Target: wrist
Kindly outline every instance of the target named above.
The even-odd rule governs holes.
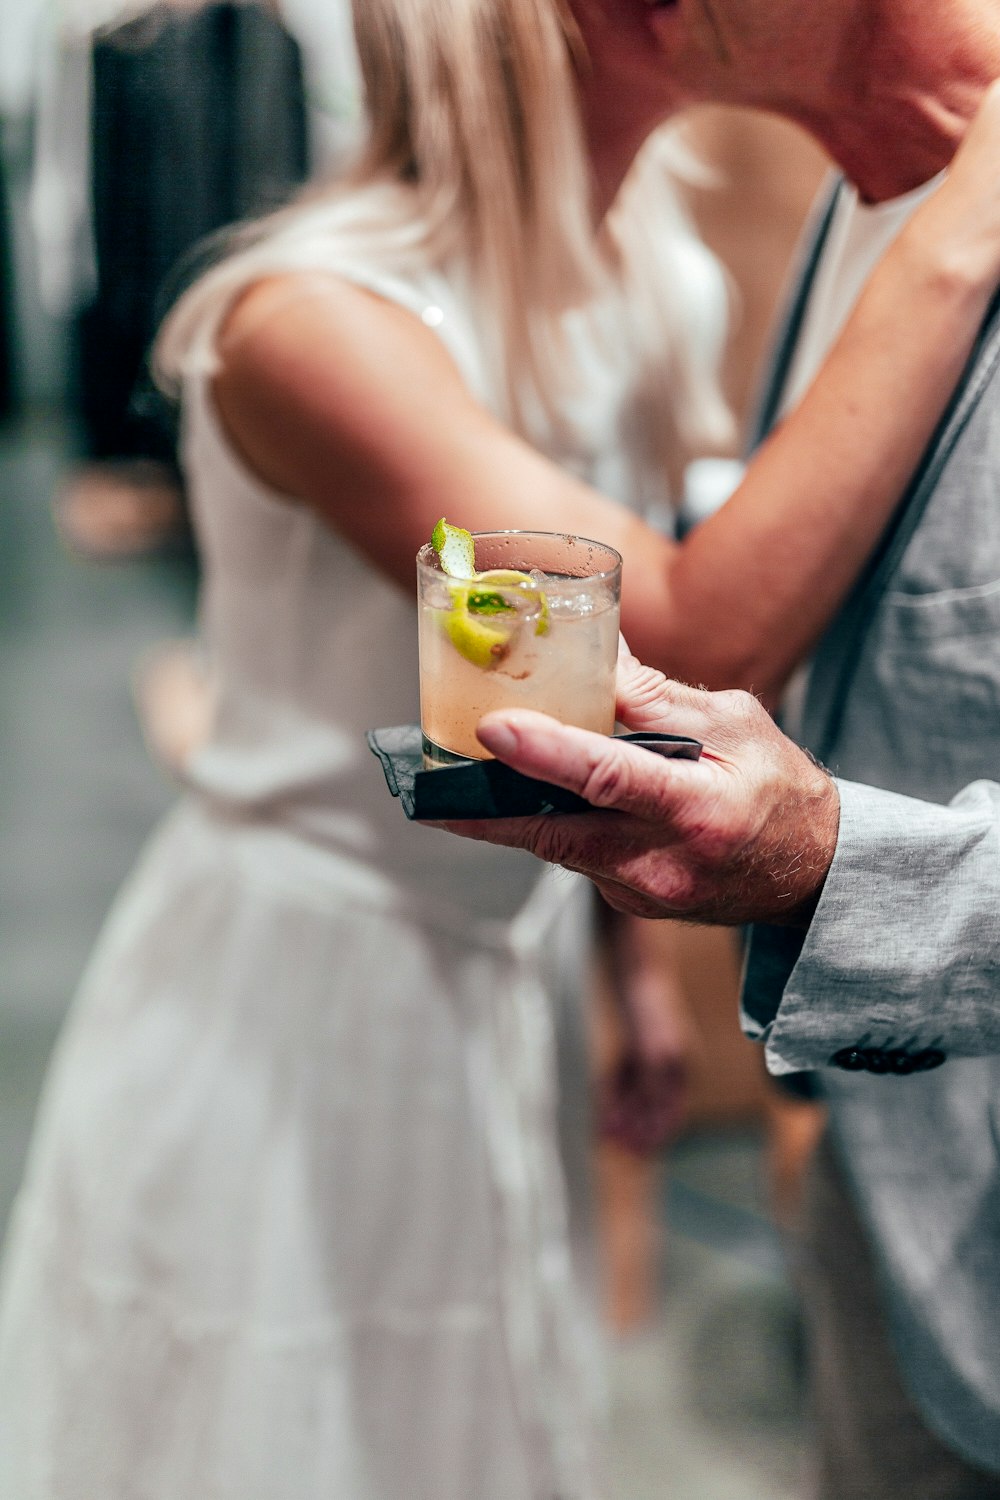
[[[781,894],[777,901],[769,901],[770,910],[753,915],[754,921],[765,921],[770,927],[795,927],[802,930],[809,926],[820,900],[837,848],[837,839],[840,832],[840,797],[834,777],[807,749],[804,755],[812,762],[816,778],[801,791],[795,810],[795,831],[781,840]]]
[[[804,929],[808,927],[819,903],[836,851],[840,825],[840,798],[835,780],[819,763],[814,761],[819,778],[811,795],[804,801],[800,852],[792,885],[780,910],[770,920],[773,925]]]

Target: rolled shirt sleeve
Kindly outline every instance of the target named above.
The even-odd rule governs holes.
[[[767,1066],[776,1074],[861,1065],[856,1058],[887,1057],[891,1070],[914,1071],[952,1056],[1000,1053],[1000,785],[982,780],[967,787],[946,807],[840,780],[841,818],[837,850],[815,914],[806,932],[759,926],[752,928],[744,977],[741,1018],[747,1035],[765,1043]],[[917,1058],[915,1068],[896,1064]]]

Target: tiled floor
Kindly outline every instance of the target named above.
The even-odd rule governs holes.
[[[65,436],[56,421],[40,421],[0,436],[0,966],[0,1223],[2,1227],[19,1174],[45,1060],[108,900],[171,792],[145,754],[131,701],[130,680],[137,660],[151,644],[189,628],[193,590],[188,567],[167,562],[102,567],[73,562],[56,542],[50,518],[50,499],[64,465]],[[685,1141],[674,1156],[665,1211],[669,1225],[661,1313],[654,1328],[616,1347],[612,1361],[615,1500],[792,1500],[803,1452],[794,1312],[773,1233],[760,1208],[757,1188],[759,1145],[752,1136],[728,1134]]]
[[[727,1133],[683,1141],[674,1153],[665,1208],[667,1236],[662,1305],[655,1329],[616,1349],[612,1373],[614,1459],[621,1500],[789,1500],[800,1495],[805,1446],[795,1309],[786,1281],[776,1237],[759,1206],[759,1142],[751,1135]]]

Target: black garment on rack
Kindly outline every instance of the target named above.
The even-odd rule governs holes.
[[[78,320],[79,406],[90,456],[173,458],[175,433],[169,406],[156,395],[147,373],[148,352],[163,308],[159,291],[177,261],[208,233],[281,206],[306,177],[308,161],[301,49],[271,9],[251,1],[226,2],[184,11],[163,3],[127,22],[96,32],[93,43],[92,158],[93,225],[97,273],[96,294]]]

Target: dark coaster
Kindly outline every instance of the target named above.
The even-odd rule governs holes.
[[[529,778],[496,760],[461,760],[429,771],[423,767],[422,740],[419,725],[405,725],[367,731],[367,743],[380,761],[390,793],[399,799],[406,817],[414,820],[447,821],[533,815],[552,812],[567,813],[589,810],[591,806],[583,798],[545,781]],[[654,733],[627,733],[617,737],[660,756],[698,760],[702,747],[698,741],[685,737]]]

